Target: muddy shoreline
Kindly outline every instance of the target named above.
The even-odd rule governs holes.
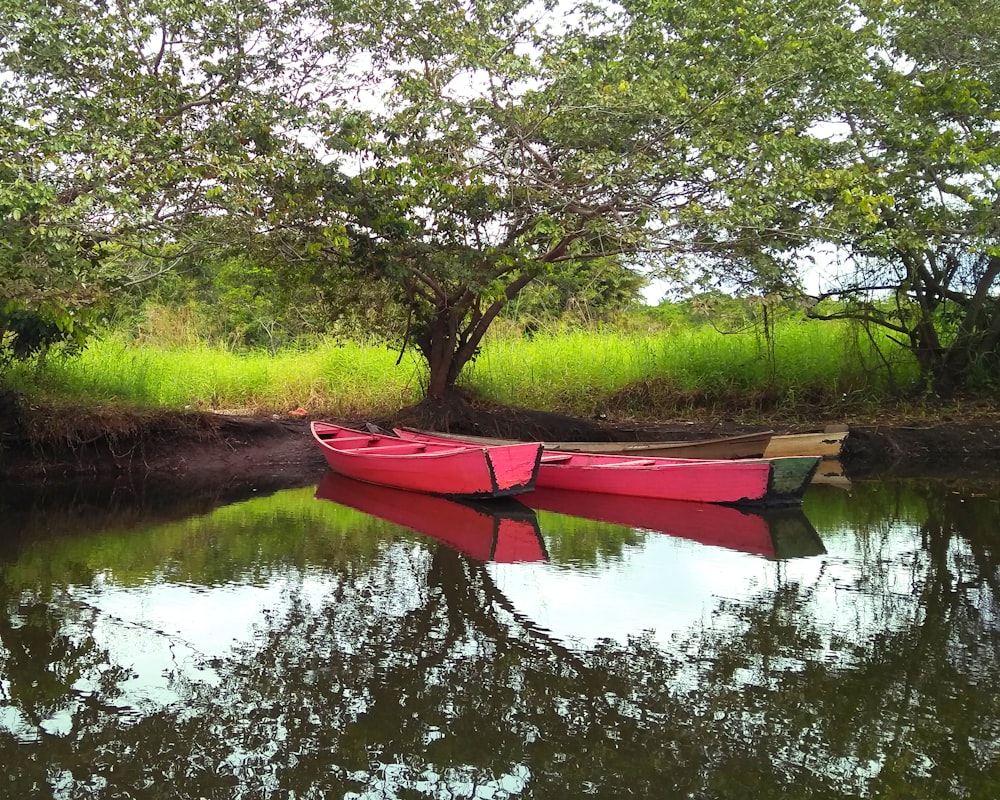
[[[309,419],[278,415],[249,416],[208,413],[173,413],[133,420],[115,430],[102,430],[99,420],[58,436],[26,438],[7,435],[0,441],[0,477],[9,482],[57,482],[82,478],[155,479],[166,484],[206,484],[255,487],[262,491],[308,485],[320,480],[326,465],[310,434]],[[992,476],[1000,467],[1000,419],[982,418],[975,420],[881,424],[850,424],[841,460],[845,474],[854,480],[880,475],[907,476]],[[737,434],[766,428],[731,424],[706,426],[683,422],[619,424],[516,409],[504,414],[484,411],[450,426],[451,431],[530,439],[614,441],[666,438],[689,439]],[[422,423],[403,411],[396,417],[373,421],[384,426]],[[820,425],[769,426],[778,433],[799,433],[824,429]],[[341,420],[344,424],[361,425],[361,420]]]

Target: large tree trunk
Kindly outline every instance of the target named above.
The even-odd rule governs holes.
[[[462,370],[475,356],[482,338],[490,322],[495,316],[495,312],[485,315],[481,314],[468,297],[463,301],[443,303],[435,310],[433,318],[426,323],[416,337],[418,345],[427,362],[429,372],[428,376],[427,399],[440,400],[454,392],[456,382]],[[497,311],[503,303],[497,303]]]
[[[432,320],[424,326],[414,338],[428,365],[428,381],[425,397],[420,404],[425,425],[438,430],[449,430],[454,426],[462,427],[463,421],[471,412],[470,400],[456,386],[457,379],[465,365],[473,358],[482,335],[473,325],[460,329],[463,317],[453,306],[438,309]]]
[[[531,273],[522,273],[510,282],[502,296],[493,300],[483,309],[479,295],[467,288],[460,290],[454,297],[441,293],[437,295],[437,304],[430,319],[423,322],[413,338],[427,361],[429,371],[427,399],[432,401],[444,399],[456,394],[455,384],[463,368],[474,359],[485,334],[504,306],[531,281]]]
[[[450,390],[454,388],[455,378],[452,369],[454,353],[433,353],[432,357],[428,359],[429,375],[426,394],[428,399],[435,400],[443,400]]]
[[[453,391],[457,379],[468,358],[463,359],[460,353],[460,343],[457,328],[450,310],[444,309],[437,314],[421,338],[420,348],[427,362],[428,372],[427,398],[431,400],[442,400]]]

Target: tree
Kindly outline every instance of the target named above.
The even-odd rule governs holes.
[[[848,316],[886,327],[914,354],[931,389],[946,398],[970,382],[973,370],[995,377],[1000,366],[1000,315],[996,300],[1000,284],[1000,218],[997,213],[1000,136],[995,109],[1000,87],[1000,26],[991,5],[977,1],[958,3],[943,0],[921,0],[904,4],[870,3],[865,8],[882,37],[882,45],[869,61],[871,79],[842,116],[849,130],[843,147],[851,156],[843,168],[859,176],[856,188],[836,194],[830,212],[843,215],[853,238],[847,243],[861,267],[838,291],[850,299],[842,311],[827,316]]]
[[[371,54],[371,79],[382,78],[374,108],[329,114],[325,144],[337,155],[325,169],[325,191],[315,192],[317,179],[298,176],[302,188],[285,208],[289,225],[311,220],[319,242],[332,223],[343,224],[348,246],[320,248],[330,264],[349,263],[389,286],[409,317],[402,341],[416,345],[429,367],[427,394],[432,400],[447,400],[462,368],[475,357],[486,331],[506,304],[536,277],[614,256],[625,263],[653,252],[698,249],[683,212],[712,205],[720,195],[720,156],[743,148],[747,140],[796,112],[801,80],[799,20],[776,14],[777,5],[725,3],[695,8],[680,2],[629,3],[618,9],[585,7],[555,23],[553,9],[523,0],[426,3],[418,1],[395,7],[378,50]],[[719,31],[735,19],[739,36]],[[810,59],[821,58],[820,48],[806,48]]]

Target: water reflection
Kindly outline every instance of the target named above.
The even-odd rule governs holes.
[[[122,496],[37,504],[0,499],[0,751],[8,796],[103,797],[577,797],[582,795],[717,798],[994,797],[1000,780],[1000,676],[998,608],[1000,488],[910,481],[857,483],[849,491],[817,485],[807,493],[803,514],[822,543],[796,556],[707,544],[647,527],[538,509],[535,517],[547,559],[496,558],[505,515],[479,515],[446,525],[449,543],[430,538],[447,516],[438,508],[432,524],[410,516],[416,501],[365,513],[363,494],[334,486],[332,502],[316,502],[317,486],[279,492],[178,516],[129,510]],[[457,550],[458,532],[487,530],[493,538],[467,555]]]
[[[346,506],[424,534],[440,541],[477,561],[526,562],[545,560],[546,554],[535,512],[513,499],[483,501],[455,500],[410,492],[359,482],[328,471],[317,488],[316,497]]]
[[[636,497],[624,497],[546,488],[537,490],[521,498],[524,503],[536,509],[689,539],[702,544],[775,558],[784,558],[822,554],[824,550],[821,540],[808,519],[799,508],[785,508],[746,510],[722,505]]]

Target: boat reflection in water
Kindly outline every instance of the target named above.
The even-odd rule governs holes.
[[[824,459],[820,464],[811,481],[811,485],[827,485],[842,489],[849,491],[852,485],[850,479],[844,469],[842,462],[838,459]]]
[[[487,501],[457,500],[369,484],[328,471],[316,489],[315,497],[349,507],[431,537],[475,560],[509,563],[548,560],[534,510],[514,500],[495,499]]]
[[[799,507],[748,510],[716,504],[606,495],[545,488],[518,497],[520,501],[534,509],[656,532],[697,542],[704,545],[721,547],[774,559],[781,559],[819,555],[826,552],[820,536]]]

